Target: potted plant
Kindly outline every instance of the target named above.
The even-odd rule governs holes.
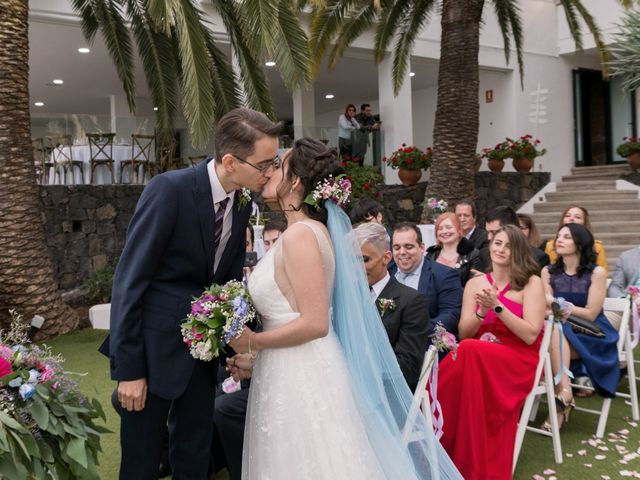
[[[533,166],[535,158],[546,154],[546,149],[537,147],[540,143],[539,139],[534,140],[532,136],[528,134],[522,136],[517,140],[513,140],[507,137],[508,145],[509,157],[513,159],[513,165],[515,170],[519,172],[529,172]]]
[[[488,166],[491,171],[497,172],[501,171],[504,167],[504,159],[508,157],[508,142],[507,141],[500,143],[496,144],[494,148],[484,148],[482,151],[482,158],[488,158]]]
[[[350,161],[343,161],[342,163],[346,176],[350,179],[352,191],[351,194],[353,199],[357,199],[363,196],[369,196],[373,198],[378,196],[379,185],[383,183],[384,179],[378,168],[370,165],[359,165],[358,163]]]
[[[640,169],[640,138],[636,137],[623,137],[624,143],[620,144],[616,149],[616,153],[622,157],[625,157],[630,166],[634,170]]]
[[[428,169],[431,165],[433,153],[431,148],[427,148],[425,152],[414,146],[407,146],[403,143],[400,148],[392,153],[389,157],[384,157],[383,160],[392,168],[399,169],[398,175],[402,183],[407,186],[414,185],[418,182],[421,177],[423,169]]]

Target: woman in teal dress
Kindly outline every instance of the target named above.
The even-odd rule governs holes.
[[[577,332],[566,321],[562,326],[562,359],[561,356],[559,332],[555,329],[550,349],[553,372],[555,376],[562,368],[565,373],[571,367],[575,375],[580,373],[588,375],[597,391],[604,397],[614,397],[620,376],[619,363],[617,349],[618,333],[605,317],[603,311],[603,305],[606,294],[606,270],[595,264],[594,240],[592,235],[585,226],[573,223],[565,225],[559,229],[555,242],[555,249],[558,254],[558,261],[543,270],[542,277],[544,282],[549,306],[557,297],[562,297],[567,303],[567,309],[570,314],[595,323],[604,333],[603,338]],[[574,405],[572,392],[568,375],[563,372],[560,382],[556,389],[556,398],[559,408],[560,425],[568,420],[569,414]],[[546,421],[542,428],[550,427]]]

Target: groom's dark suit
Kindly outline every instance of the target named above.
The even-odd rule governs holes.
[[[390,276],[389,281],[380,293],[376,301],[376,305],[381,315],[382,320],[402,372],[411,390],[415,390],[425,352],[429,343],[428,335],[430,322],[427,298],[419,292],[398,282],[394,277]],[[381,299],[393,300],[395,304],[393,309],[389,308],[383,311],[380,303]]]
[[[213,413],[217,362],[194,361],[182,339],[179,326],[190,310],[190,301],[212,283],[220,283],[241,278],[245,251],[245,232],[250,212],[250,204],[239,209],[239,194],[236,193],[233,205],[231,234],[217,268],[214,273],[214,206],[206,161],[193,168],[169,172],[153,178],[142,193],[127,232],[127,240],[115,273],[111,310],[111,329],[108,347],[112,379],[119,381],[147,378],[149,391],[145,407],[141,412],[122,412],[122,439],[123,455],[120,478],[135,479],[157,478],[162,434],[170,408],[171,456],[174,479],[205,479],[207,470]]]

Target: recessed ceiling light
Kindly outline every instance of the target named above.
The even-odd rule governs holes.
[[[158,111],[158,107],[153,107],[153,109],[154,111]]]
[[[334,97],[334,95],[332,94],[329,94],[325,95],[325,98],[328,99],[333,99]]]
[[[36,107],[40,107],[44,106],[44,103],[39,101],[38,102],[34,102],[34,104]]]
[[[410,77],[414,77],[415,76],[415,72],[410,72],[409,75]]]
[[[90,49],[85,47],[80,47],[82,48],[78,48],[78,52],[83,53],[83,54],[90,53]]]
[[[276,62],[271,60],[265,62],[265,66],[270,67],[274,67],[276,64]]]
[[[61,79],[55,79],[51,82],[54,84],[57,85],[61,85],[65,82]]]

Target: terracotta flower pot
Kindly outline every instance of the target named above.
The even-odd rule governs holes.
[[[491,171],[498,172],[502,171],[504,167],[504,159],[497,159],[493,158],[488,160],[488,166]]]
[[[514,169],[518,172],[529,172],[533,168],[534,162],[534,158],[513,158],[513,165]]]
[[[420,179],[422,175],[422,170],[411,170],[403,168],[399,168],[398,175],[403,185],[410,186],[417,184]]]
[[[631,168],[631,169],[635,170],[639,170],[640,168],[640,152],[635,152],[637,153],[632,153],[631,155],[627,156],[627,161]]]

